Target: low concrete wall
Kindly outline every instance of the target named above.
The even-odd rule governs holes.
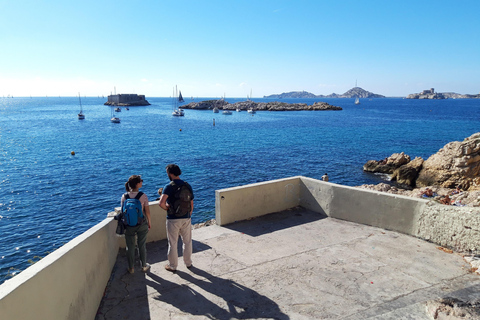
[[[115,233],[116,225],[108,218],[45,257],[0,286],[0,307],[2,319],[94,319],[104,291],[117,257],[118,249],[118,243]]]
[[[125,246],[125,240],[115,234],[117,223],[112,217],[108,217],[98,224],[45,257],[0,286],[0,319],[94,319],[105,289],[118,255],[119,246]],[[166,239],[166,212],[158,206],[158,201],[149,203],[152,221],[152,227],[149,232],[147,241],[156,241]],[[108,215],[114,215],[114,211]]]
[[[219,226],[263,215],[270,213],[282,211],[299,205],[300,197],[300,177],[293,177],[284,179],[252,184],[244,186],[225,189],[220,190],[216,190],[215,206],[216,222]]]
[[[384,193],[375,191],[346,186],[325,182],[310,178],[302,177],[303,186],[301,195],[302,199],[300,205],[308,209],[316,211],[320,211],[331,217],[335,218],[373,226],[396,231],[411,235],[415,235],[416,225],[419,217],[428,201],[410,197]]]
[[[475,207],[461,207],[440,205],[431,201],[425,208],[419,217],[414,235],[440,245],[444,247],[451,248],[458,252],[468,252],[476,254],[480,254],[480,209]]]
[[[307,209],[324,214],[330,217],[368,225],[395,231],[421,238],[458,251],[480,252],[480,208],[457,207],[441,205],[428,200],[339,185],[305,177],[294,177],[216,191],[216,216],[217,224],[223,225],[287,209],[296,206],[301,206]]]

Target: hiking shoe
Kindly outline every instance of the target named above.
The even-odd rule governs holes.
[[[151,267],[147,262],[146,264],[143,268],[142,266],[142,272],[147,272],[150,268]]]
[[[185,266],[189,269],[193,267],[193,264],[188,265],[190,266]]]

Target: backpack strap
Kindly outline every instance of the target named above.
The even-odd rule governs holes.
[[[140,198],[144,193],[140,191],[139,191],[135,198],[135,199],[139,200]]]

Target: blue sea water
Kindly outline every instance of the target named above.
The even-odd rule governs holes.
[[[382,159],[396,152],[404,152],[412,157],[420,156],[426,159],[450,141],[462,140],[479,130],[480,99],[437,100],[410,100],[398,98],[363,99],[360,105],[354,105],[353,99],[285,99],[281,101],[312,103],[320,100],[342,107],[343,111],[258,112],[254,115],[243,112],[224,115],[205,110],[186,110],[186,117],[171,117],[172,103],[171,98],[147,98],[152,105],[145,107],[133,107],[116,114],[122,119],[120,124],[110,123],[111,108],[103,105],[106,99],[95,97],[81,98],[86,119],[81,121],[76,118],[79,108],[78,98],[43,97],[44,98],[0,98],[0,283],[61,246],[99,222],[119,204],[126,180],[133,174],[143,175],[143,190],[152,201],[158,197],[157,190],[168,182],[164,166],[176,162],[183,170],[182,178],[191,184],[195,193],[193,224],[214,218],[215,190],[223,188],[300,175],[319,179],[327,171],[332,182],[351,186],[383,182],[382,177],[362,172],[363,163],[371,159]],[[232,103],[245,99],[225,99]],[[258,103],[269,99],[252,99]]]

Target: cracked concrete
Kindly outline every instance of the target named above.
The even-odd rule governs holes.
[[[431,319],[427,314],[427,302],[443,298],[480,299],[480,276],[470,272],[470,266],[461,255],[438,250],[438,245],[391,231],[329,218],[308,210],[298,208],[222,227],[210,226],[193,230],[194,247],[193,268],[188,269],[181,263],[176,273],[165,271],[167,243],[163,241],[148,244],[147,261],[153,266],[147,274],[142,273],[138,264],[133,275],[128,274],[125,253],[121,251],[97,315],[96,320],[119,319],[341,319],[345,320],[378,319]]]

